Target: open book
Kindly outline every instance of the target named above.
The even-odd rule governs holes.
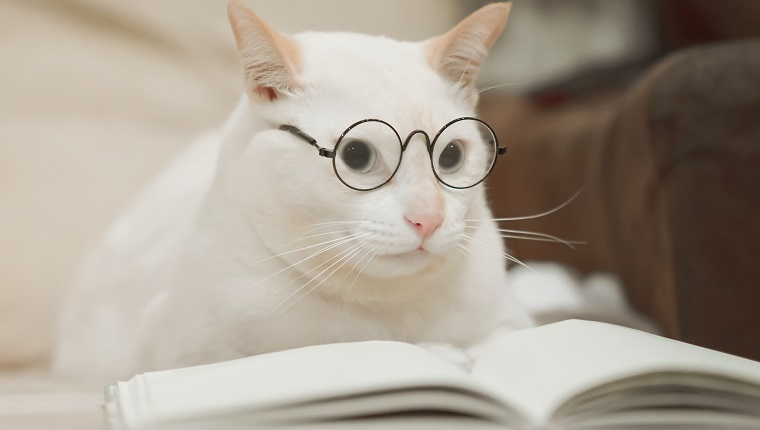
[[[604,429],[661,428],[674,423],[681,428],[760,429],[760,363],[625,328],[601,323],[572,320],[509,334],[488,348],[469,374],[414,345],[382,341],[320,345],[202,366],[143,374],[106,388],[106,406],[113,428],[126,430],[282,428],[468,428],[519,429],[530,428]]]

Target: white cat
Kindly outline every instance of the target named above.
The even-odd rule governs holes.
[[[509,4],[491,4],[471,15],[448,33],[416,44],[348,33],[304,33],[289,37],[273,30],[242,5],[232,1],[228,11],[244,70],[246,95],[220,134],[202,139],[166,171],[109,232],[73,292],[62,318],[53,367],[60,374],[108,381],[147,370],[211,362],[318,343],[380,339],[471,347],[495,332],[515,330],[533,324],[507,286],[502,241],[486,203],[481,177],[487,176],[498,149],[486,126],[472,119],[452,123],[436,138],[436,133],[453,120],[473,116],[477,98],[473,82],[486,53],[501,32],[509,12]]]

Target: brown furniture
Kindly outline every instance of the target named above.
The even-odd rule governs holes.
[[[508,245],[519,259],[564,261],[586,272],[603,269],[621,275],[633,305],[659,322],[666,335],[696,344],[760,360],[760,41],[743,41],[689,49],[665,58],[624,94],[572,103],[559,108],[540,108],[529,100],[483,99],[480,115],[495,127],[500,140],[511,148],[488,182],[497,217],[537,213],[556,206],[582,188],[580,196],[567,207],[550,216],[510,224],[510,228],[538,231],[588,242],[574,251],[557,245],[538,242],[510,241]]]

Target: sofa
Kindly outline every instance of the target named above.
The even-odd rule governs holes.
[[[499,139],[509,147],[508,154],[487,183],[496,215],[505,217],[537,213],[555,207],[580,190],[576,200],[550,216],[511,223],[509,228],[543,232],[586,243],[576,249],[539,242],[511,241],[507,244],[519,259],[561,261],[583,272],[608,271],[620,275],[633,306],[657,322],[666,336],[760,361],[760,127],[760,39],[682,49],[654,64],[630,89],[548,108],[541,98],[484,98],[480,115],[495,126]]]

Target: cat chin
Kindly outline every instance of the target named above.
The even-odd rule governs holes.
[[[366,274],[373,277],[383,279],[390,279],[394,278],[412,276],[430,267],[433,262],[437,260],[437,256],[428,251],[414,249],[412,251],[401,253],[380,255],[376,255],[371,264],[364,270]]]

